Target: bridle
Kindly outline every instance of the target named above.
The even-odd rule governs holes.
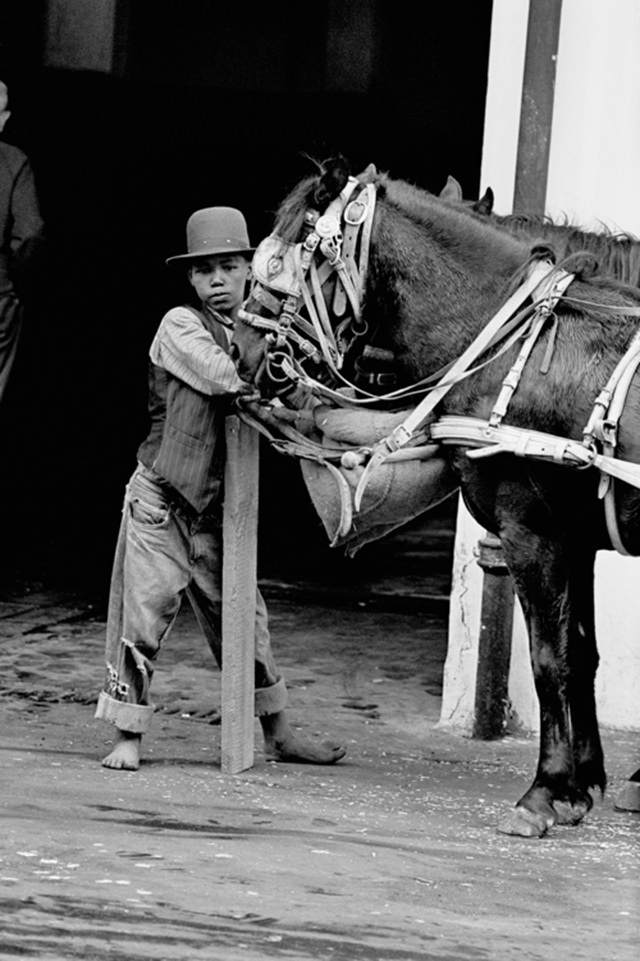
[[[376,186],[350,177],[342,190],[323,213],[311,207],[304,212],[304,236],[298,243],[290,243],[273,234],[262,241],[255,253],[252,266],[253,278],[250,296],[239,312],[239,321],[265,334],[266,348],[263,373],[284,390],[302,382],[324,387],[324,393],[334,394],[346,387],[365,398],[380,400],[380,394],[371,394],[344,376],[343,369],[346,356],[356,342],[368,333],[368,325],[362,318],[362,304],[368,266],[371,235],[376,203]],[[303,369],[306,360],[318,365],[324,363],[331,385],[320,385]],[[271,317],[250,311],[247,306],[255,303],[266,309]]]

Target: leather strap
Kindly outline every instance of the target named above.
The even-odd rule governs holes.
[[[544,302],[551,294],[556,279],[568,276],[565,271],[557,269],[548,261],[535,261],[531,266],[528,276],[520,287],[509,298],[476,338],[454,363],[446,376],[421,402],[404,421],[376,446],[361,478],[355,495],[355,506],[358,511],[371,473],[394,451],[410,442],[413,435],[420,429],[437,405],[450,389],[468,374],[469,369],[493,342],[504,326],[523,303],[531,296],[535,302]]]

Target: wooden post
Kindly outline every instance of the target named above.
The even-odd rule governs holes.
[[[511,652],[513,621],[514,589],[502,552],[500,540],[492,535],[488,534],[478,542],[479,552],[478,563],[483,571],[483,584],[476,680],[474,721],[472,737],[483,739],[495,739],[503,736],[506,730],[508,701],[508,684]]]
[[[555,86],[556,66],[559,40],[562,0],[531,0],[529,11],[517,158],[513,209],[513,213],[543,214],[545,210]]]
[[[224,773],[235,774],[252,766],[254,758],[255,616],[257,577],[257,529],[258,507],[259,434],[234,415],[226,419],[226,443],[227,447],[223,523],[222,671],[221,724],[221,768]]]

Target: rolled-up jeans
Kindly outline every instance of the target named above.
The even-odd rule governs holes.
[[[149,468],[139,465],[127,485],[111,580],[106,635],[106,681],[99,698],[95,717],[114,723],[119,730],[142,734],[148,732],[154,707],[150,699],[150,689],[155,663],[162,645],[177,617],[184,594],[188,596],[199,624],[218,664],[222,667],[222,521],[220,504],[199,515],[168,485]],[[283,679],[279,677],[271,649],[266,604],[257,589],[255,628],[255,715],[275,714],[286,706],[287,694]]]

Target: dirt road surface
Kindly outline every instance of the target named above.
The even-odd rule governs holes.
[[[403,604],[352,594],[328,604],[326,596],[277,591],[266,586],[276,652],[290,689],[292,719],[302,731],[340,737],[349,746],[346,759],[331,769],[265,762],[257,731],[255,767],[234,777],[220,771],[220,726],[214,723],[221,680],[189,610],[183,611],[153,680],[158,711],[138,773],[106,771],[99,762],[110,740],[110,728],[93,720],[94,701],[102,680],[103,608],[86,594],[39,591],[5,597],[0,620],[1,819],[0,848],[0,957],[95,961],[283,959],[326,961],[441,961],[636,960],[640,955],[640,816],[613,812],[611,796],[638,759],[638,737],[604,731],[611,791],[578,828],[557,827],[542,841],[500,836],[495,826],[527,786],[535,767],[537,742],[520,736],[487,743],[464,738],[438,728],[447,607],[428,597]]]

